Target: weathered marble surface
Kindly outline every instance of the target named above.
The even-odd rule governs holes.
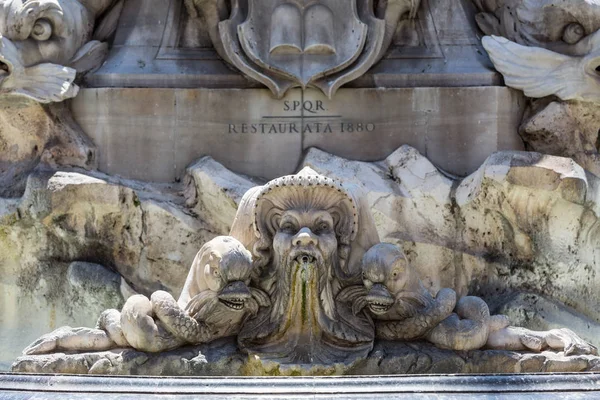
[[[193,258],[202,244],[215,236],[210,227],[186,208],[178,186],[175,191],[170,185],[153,185],[130,181],[125,182],[116,178],[81,170],[56,172],[39,169],[28,178],[27,189],[21,199],[0,199],[0,269],[1,273],[0,318],[3,360],[11,354],[16,357],[24,341],[32,341],[42,331],[52,330],[62,325],[93,326],[101,310],[84,305],[101,301],[106,309],[105,296],[83,288],[87,298],[72,296],[67,271],[71,260],[93,260],[124,277],[122,291],[125,298],[139,291],[147,294],[162,288],[176,293],[181,287]],[[31,319],[23,319],[22,315],[36,315]]]
[[[237,173],[270,179],[295,172],[306,150],[315,147],[349,159],[372,161],[384,159],[400,146],[407,144],[417,149],[437,166],[452,174],[464,176],[473,172],[495,151],[524,149],[517,131],[525,105],[520,92],[500,87],[442,88],[369,89],[340,89],[332,101],[315,90],[291,90],[283,100],[274,99],[267,90],[164,89],[128,88],[83,89],[72,105],[73,117],[97,146],[99,171],[128,178],[159,182],[171,182],[182,179],[186,167],[201,155],[208,155]],[[149,163],[149,158],[164,161]]]
[[[12,367],[13,372],[94,374],[123,375],[231,376],[249,375],[262,376],[335,375],[438,374],[471,373],[516,373],[600,371],[600,356],[574,356],[566,357],[560,353],[547,352],[539,353],[523,353],[495,350],[480,350],[465,352],[442,350],[424,342],[402,343],[382,342],[377,344],[367,359],[348,364],[324,365],[282,365],[237,353],[235,340],[224,339],[208,345],[184,348],[161,354],[144,353],[130,349],[72,355],[61,353],[51,355],[19,357]]]
[[[364,190],[342,179],[334,180],[306,167],[296,174],[281,177],[251,188],[242,196],[229,236],[219,236],[204,244],[195,257],[178,300],[165,291],[155,291],[151,296],[133,295],[126,300],[122,310],[110,309],[102,312],[95,327],[62,327],[39,338],[23,350],[24,356],[76,352],[103,351],[120,348],[133,348],[139,351],[161,353],[188,345],[197,345],[232,336],[236,337],[239,350],[249,355],[251,359],[265,359],[280,365],[298,364],[325,365],[347,364],[367,358],[378,338],[401,343],[424,339],[439,348],[464,351],[484,348],[519,351],[563,351],[566,356],[581,354],[598,355],[597,349],[567,328],[544,331],[534,331],[512,325],[507,317],[490,313],[489,307],[479,296],[458,297],[452,288],[443,288],[436,293],[429,292],[399,245],[380,241]],[[69,271],[69,275],[76,275],[81,265],[75,264]]]
[[[508,302],[501,312],[516,315],[521,306],[511,301],[513,293],[532,292],[565,305],[563,313],[542,313],[528,326],[524,316],[512,321],[539,330],[568,325],[598,346],[595,329],[578,330],[577,326],[593,326],[598,319],[597,279],[593,267],[597,262],[597,181],[570,160],[531,153],[501,153],[494,156],[475,174],[463,181],[456,181],[441,173],[414,149],[403,147],[382,163],[368,163],[345,160],[317,150],[310,151],[303,163],[321,172],[363,185],[380,236],[383,240],[401,244],[426,287],[434,293],[443,287],[452,287],[461,295],[468,293],[483,295],[495,311]],[[73,319],[68,298],[48,288],[51,275],[64,282],[68,265],[57,261],[94,258],[118,271],[138,291],[148,294],[160,288],[177,294],[199,246],[217,234],[228,231],[242,194],[257,183],[233,173],[209,158],[204,158],[189,169],[186,185],[145,184],[83,171],[36,173],[29,180],[29,187],[23,199],[2,199],[0,247],[3,282],[6,294],[1,303],[4,341],[10,347],[2,353],[11,359],[37,336],[60,325],[93,326],[98,316],[97,312]],[[36,313],[35,328],[24,321],[19,325],[17,315]],[[125,216],[130,223],[121,227],[119,216]],[[29,334],[22,335],[25,323]],[[9,299],[20,298],[19,305]],[[56,251],[48,256],[50,246]]]
[[[37,102],[20,98],[15,96],[0,97],[0,196],[11,198],[20,197],[24,192],[28,176],[40,163],[56,167],[78,167],[90,170],[97,168],[96,148],[90,139],[86,137],[72,117],[70,111],[65,104],[57,104],[43,105]]]
[[[544,99],[532,100],[524,116],[519,132],[528,147],[533,150],[541,153],[571,158],[590,173],[596,176],[600,176],[600,157],[598,145],[600,136],[600,107],[596,104],[589,102],[568,101],[564,102],[556,101],[553,97]]]

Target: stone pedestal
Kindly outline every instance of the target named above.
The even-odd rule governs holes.
[[[367,358],[348,364],[342,363],[329,365],[307,364],[297,364],[285,365],[242,354],[237,349],[234,339],[223,339],[206,345],[182,348],[174,351],[155,354],[141,352],[133,349],[125,349],[91,353],[71,354],[56,353],[48,355],[24,356],[17,359],[12,367],[13,372],[119,375],[229,376],[287,376],[370,375],[439,374],[461,374],[567,372],[599,371],[600,358],[592,355],[566,356],[562,353],[547,352],[539,353],[524,353],[496,350],[481,350],[465,352],[438,349],[431,344],[422,342],[403,343],[379,341]]]

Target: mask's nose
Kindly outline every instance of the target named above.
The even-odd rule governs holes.
[[[293,241],[294,246],[303,246],[303,247],[312,245],[315,246],[318,244],[318,239],[308,227],[304,227],[294,236]]]

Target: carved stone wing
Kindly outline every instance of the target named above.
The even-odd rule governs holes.
[[[568,56],[544,49],[519,45],[504,38],[495,36],[488,36],[483,38],[482,42],[496,68],[504,77],[507,86],[522,90],[527,97],[539,98],[551,95],[555,95],[564,100],[577,100],[598,101],[600,97],[600,92],[595,71],[588,71],[589,59],[585,58]]]

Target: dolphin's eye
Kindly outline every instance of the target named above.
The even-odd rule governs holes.
[[[53,32],[53,28],[51,23],[48,19],[41,18],[36,21],[31,32],[30,37],[37,41],[46,41],[51,37]]]
[[[214,275],[218,277],[220,276],[220,273],[218,269],[215,269],[213,272]]]
[[[393,269],[392,276],[395,280],[396,279],[401,275],[401,271],[397,269],[395,269],[394,271]]]
[[[563,35],[562,40],[569,44],[575,44],[581,40],[585,35],[585,28],[581,24],[577,23],[571,23],[566,26]]]

